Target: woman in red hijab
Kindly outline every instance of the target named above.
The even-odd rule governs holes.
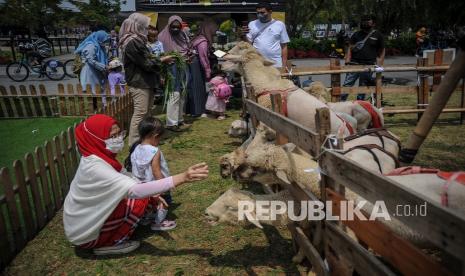
[[[122,132],[116,120],[101,113],[90,117],[76,128],[75,133],[78,148],[82,156],[75,176],[72,182],[64,204],[63,219],[66,236],[70,242],[83,248],[93,248],[95,255],[119,254],[131,252],[139,247],[139,242],[129,240],[145,210],[151,196],[164,192],[184,183],[205,179],[208,175],[208,166],[204,163],[196,164],[183,173],[161,180],[143,183],[139,183],[129,176],[122,173],[122,166],[116,159],[117,153],[123,149],[125,132]]]

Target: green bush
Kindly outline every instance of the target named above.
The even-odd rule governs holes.
[[[407,55],[411,55],[415,54],[416,48],[415,34],[411,33],[402,33],[399,37],[391,39],[386,40],[385,47],[387,48],[391,48],[399,50],[402,54]]]
[[[321,40],[317,41],[313,39],[309,38],[291,38],[290,42],[288,45],[289,48],[292,49],[307,51],[313,50],[318,52],[325,53],[329,54],[331,52],[332,48],[332,44],[335,44],[334,40],[328,39]]]

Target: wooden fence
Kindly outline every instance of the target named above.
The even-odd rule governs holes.
[[[6,87],[0,85],[0,118],[21,118],[44,117],[73,116],[86,116],[92,114],[96,111],[93,106],[95,101],[97,109],[104,109],[102,100],[104,95],[108,103],[110,103],[123,95],[122,91],[119,86],[115,87],[115,95],[113,98],[107,85],[103,90],[100,86],[96,86],[96,94],[94,95],[89,91],[92,91],[89,85],[84,92],[80,84],[75,85],[71,84],[66,85],[59,83],[57,86],[58,95],[52,95],[47,92],[45,86],[41,84],[39,86],[29,85],[29,87],[22,85],[19,86],[19,94],[16,86],[9,86],[9,92]]]
[[[27,153],[22,160],[14,160],[12,172],[6,167],[0,169],[0,186],[3,190],[3,194],[0,193],[0,271],[26,246],[27,242],[33,239],[37,234],[55,215],[62,205],[78,166],[80,157],[75,142],[74,131],[77,124],[51,139],[45,142],[43,146],[36,147],[34,153]],[[98,112],[108,114],[118,120],[122,129],[128,129],[133,110],[132,97],[125,95],[108,105],[106,109]]]
[[[413,191],[403,187],[398,183],[379,174],[371,172],[340,154],[333,151],[321,151],[320,149],[330,131],[330,117],[328,108],[318,109],[315,119],[318,132],[312,131],[274,111],[266,109],[249,99],[244,101],[247,109],[256,122],[262,122],[277,131],[278,135],[295,144],[313,156],[319,156],[319,166],[322,172],[321,189],[321,199],[308,190],[295,183],[283,186],[290,191],[296,205],[300,206],[301,201],[316,200],[332,202],[333,215],[339,215],[340,201],[344,199],[345,188],[350,189],[372,203],[383,199],[390,214],[396,214],[398,206],[419,206],[425,202],[427,203],[427,216],[412,216],[396,217],[404,224],[424,237],[448,255],[445,263],[440,263],[406,240],[396,235],[383,224],[378,221],[363,221],[359,220],[339,222],[329,221],[321,221],[306,223],[290,222],[288,226],[296,246],[302,250],[317,275],[352,275],[352,269],[361,275],[396,275],[400,273],[406,275],[465,275],[465,215],[446,208]],[[348,235],[346,227],[350,228],[361,242],[361,245]],[[280,98],[271,100],[279,104]],[[328,262],[329,267],[324,263],[325,258]]]
[[[331,74],[331,102],[339,101],[341,93],[355,94],[362,93],[371,93],[376,95],[376,107],[381,108],[383,94],[417,94],[417,102],[415,106],[401,106],[393,108],[386,107],[382,109],[384,114],[418,114],[424,112],[428,104],[429,94],[434,92],[439,85],[442,76],[448,69],[452,61],[452,55],[448,52],[440,49],[432,53],[426,58],[419,58],[416,65],[385,65],[384,72],[417,72],[418,76],[418,85],[411,86],[382,85],[382,79],[383,73],[375,73],[374,66],[362,65],[351,65],[341,66],[339,59],[330,59],[330,65],[317,67],[297,67],[292,70],[292,76],[324,75]],[[345,87],[341,85],[341,74],[346,73],[361,73],[364,72],[371,72],[375,74],[375,86]],[[461,93],[461,98],[458,106],[443,109],[443,113],[461,113],[461,123],[465,118],[465,78],[460,85],[456,88],[457,92]],[[289,73],[282,73],[282,77],[289,78]],[[432,84],[428,79],[432,76]]]

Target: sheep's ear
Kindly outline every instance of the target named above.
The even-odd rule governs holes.
[[[292,152],[296,149],[296,145],[292,143],[289,143],[282,145],[282,148],[287,152]]]
[[[276,173],[277,178],[283,182],[283,183],[291,185],[289,184],[291,184],[289,179],[288,178],[286,174],[283,170],[278,170]]]
[[[271,66],[275,64],[275,62],[267,59],[264,59],[263,64],[265,66]]]

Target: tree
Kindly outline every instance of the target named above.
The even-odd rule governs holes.
[[[120,0],[89,0],[88,3],[82,1],[76,0],[69,1],[76,6],[81,12],[75,15],[73,19],[76,23],[87,24],[99,28],[103,27],[109,29],[116,23],[116,18],[120,10]]]
[[[53,26],[61,10],[59,6],[62,0],[6,0],[4,4],[0,8],[0,13],[4,15],[0,19],[0,24],[16,27],[20,27],[27,28],[32,33],[44,28],[46,26]]]
[[[300,35],[303,30],[302,30],[301,26],[304,26],[312,20],[316,16],[323,6],[326,0],[291,0],[286,2],[286,24],[288,28],[289,36],[294,37]]]

